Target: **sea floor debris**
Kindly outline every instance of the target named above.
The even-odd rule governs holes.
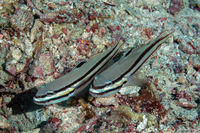
[[[0,132],[63,132],[70,133],[74,132],[78,133],[83,132],[111,132],[109,133],[121,132],[200,132],[200,57],[199,59],[200,51],[200,4],[199,0],[175,0],[167,1],[143,0],[139,1],[133,0],[115,1],[107,0],[103,1],[97,0],[84,1],[64,0],[54,1],[52,0],[40,2],[36,0],[1,0],[0,3]],[[158,36],[164,30],[175,30],[173,36],[158,50],[153,55],[139,70],[143,75],[147,76],[149,82],[148,86],[140,87],[134,86],[125,88],[115,95],[103,98],[93,98],[87,93],[83,96],[73,98],[66,102],[47,106],[39,106],[34,104],[32,100],[36,92],[36,88],[57,78],[69,72],[79,62],[83,60],[87,60],[94,55],[114,46],[114,41],[117,34],[124,33],[125,42],[121,50],[123,52],[148,42]]]

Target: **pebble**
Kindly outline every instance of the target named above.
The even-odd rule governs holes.
[[[46,54],[44,55],[40,55],[39,61],[42,67],[42,72],[44,75],[48,74],[46,75],[52,74],[52,73],[54,70],[54,66],[51,64],[53,64],[53,60],[51,55]]]
[[[104,45],[103,44],[99,44],[98,46],[97,44],[97,49],[101,50],[100,51],[104,49]]]
[[[20,40],[15,37],[13,40],[14,44],[18,47],[23,51],[24,51],[25,47],[24,49],[24,45],[23,42],[22,44]]]
[[[145,115],[143,116],[143,120],[137,127],[137,131],[141,132],[142,130],[146,128],[147,124],[147,119]]]
[[[173,15],[174,15],[180,12],[181,9],[183,8],[184,4],[182,0],[172,0],[171,3],[170,7],[169,8],[170,13]]]
[[[35,39],[39,29],[43,26],[43,24],[40,20],[36,19],[33,27],[31,30],[30,41],[33,42],[34,42]]]
[[[101,43],[101,39],[96,35],[95,34],[92,38],[93,43],[96,45],[102,44]]]
[[[141,4],[141,6],[146,5],[150,7],[150,6],[154,6],[158,5],[163,1],[159,0],[142,0],[144,1],[140,1],[136,2]]]
[[[25,67],[25,63],[19,63],[17,64],[16,65],[16,72],[18,73],[22,71]]]
[[[197,82],[200,82],[200,73],[198,72],[199,73],[195,73],[194,76],[195,77]]]
[[[161,68],[161,64],[158,60],[154,60],[151,64],[151,68],[153,69],[157,69]]]
[[[60,45],[62,43],[60,39],[56,39],[54,38],[52,39],[54,44],[56,45]]]
[[[119,107],[117,99],[115,97],[111,96],[109,97],[104,97],[96,98],[95,102],[93,103],[97,106],[104,105],[114,105],[117,109],[118,105]]]
[[[14,48],[12,52],[12,56],[15,60],[19,61],[22,56],[22,53],[20,49],[18,48]]]
[[[181,84],[185,84],[187,81],[185,76],[184,75],[180,75],[177,80],[177,83]]]
[[[188,42],[184,41],[180,44],[179,49],[182,50],[184,53],[192,55],[193,54],[195,54],[195,49],[192,49],[194,48],[190,45],[186,43]]]
[[[40,131],[41,133],[40,128],[36,128],[36,129],[31,130],[33,131],[21,132],[24,133],[40,133]]]
[[[182,98],[180,99],[179,100],[178,105],[182,107],[192,108],[197,107],[197,104],[191,101],[187,101],[186,99]]]
[[[12,25],[13,28],[17,31],[23,31],[28,30],[32,27],[34,19],[34,18],[31,12],[25,10],[19,9],[17,10],[15,10],[15,12],[12,16],[11,18],[10,16],[10,21]]]
[[[88,32],[84,32],[82,35],[83,38],[89,38],[90,37],[90,33]]]
[[[194,69],[192,64],[188,64],[186,70],[187,68],[187,75],[194,75],[196,72],[196,70]]]
[[[37,79],[36,81],[35,79],[34,86],[38,87],[44,84],[45,84],[44,80],[40,79]]]
[[[0,71],[0,85],[1,83],[3,86],[4,82],[5,81],[9,81],[7,80],[11,79],[12,76],[7,74],[5,71]],[[1,79],[4,79],[4,81],[2,80]]]
[[[122,87],[119,92],[121,95],[125,95],[130,94],[138,93],[138,92],[141,88],[142,87],[134,86],[128,86],[126,87]]]
[[[28,44],[28,41],[25,45],[25,52],[29,59],[29,57],[32,57],[34,49],[33,45],[29,42]]]
[[[5,69],[5,70],[11,74],[12,75],[16,75],[16,64],[12,61],[8,61],[10,62],[6,62]],[[14,61],[16,61],[15,59]]]
[[[200,60],[199,56],[193,55],[192,54],[189,58],[190,63],[191,61],[192,66],[198,68],[200,65]]]

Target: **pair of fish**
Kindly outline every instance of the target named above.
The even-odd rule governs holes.
[[[70,97],[75,96],[88,86],[90,83],[91,85],[89,91],[92,96],[97,97],[103,97],[108,96],[115,93],[119,91],[119,89],[127,83],[130,82],[130,78],[142,65],[159,47],[160,45],[170,37],[173,32],[169,33],[163,32],[156,38],[147,44],[142,46],[138,48],[133,49],[124,56],[123,58],[116,62],[104,71],[99,73],[108,62],[116,55],[120,48],[122,44],[120,42],[121,37],[118,37],[117,44],[113,47],[106,51],[91,59],[79,67],[74,69],[65,75],[47,84],[41,86],[36,94],[34,98],[34,102],[39,105],[47,105],[61,102],[69,99]]]

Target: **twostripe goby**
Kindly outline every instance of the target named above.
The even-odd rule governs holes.
[[[156,38],[147,44],[142,46],[138,48],[133,49],[129,54],[115,63],[107,69],[101,73],[96,76],[95,77],[90,87],[89,91],[92,96],[97,97],[105,97],[114,94],[119,91],[120,88],[128,82],[129,82],[130,78],[143,64],[159,47],[162,43],[168,39],[173,32],[169,33],[165,32],[163,32]]]
[[[39,105],[47,105],[61,102],[67,100],[71,97],[74,96],[80,92],[90,84],[93,79],[108,62],[111,59],[115,56],[122,44],[123,43],[120,43],[121,36],[119,34],[117,37],[116,44],[115,46],[111,48],[104,52],[97,55],[85,63],[80,67],[74,69],[65,75],[53,81],[48,83],[41,86],[36,94],[37,95],[33,98],[35,103]]]

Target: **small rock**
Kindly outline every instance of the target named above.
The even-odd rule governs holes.
[[[157,69],[161,67],[161,63],[159,62],[157,61],[159,60],[155,60],[151,63],[151,67],[152,69],[156,69],[157,67]]]
[[[192,54],[189,58],[189,63],[190,61],[194,69],[195,68],[199,68],[200,66],[200,60],[199,56],[193,55]]]
[[[179,100],[178,105],[182,107],[192,108],[197,107],[197,104],[191,101],[187,101],[186,99],[182,98],[180,99]]]
[[[160,5],[162,1],[160,0],[142,0],[144,1],[139,1],[137,2],[137,6],[146,6],[146,5],[150,7],[152,6],[153,7],[157,5]]]
[[[34,48],[34,47],[31,43],[30,41],[26,40],[25,45],[25,53],[28,57],[29,58],[33,56]]]
[[[88,32],[84,32],[82,35],[83,38],[89,38],[90,37],[90,33]]]
[[[44,54],[46,55],[40,55],[39,61],[42,67],[42,70],[44,71],[42,71],[44,75],[49,75],[53,74],[54,69],[52,56],[48,54]]]
[[[186,82],[187,81],[185,76],[184,75],[180,75],[177,80],[177,83],[181,84],[185,84]]]
[[[33,72],[34,77],[39,77],[40,79],[43,75],[43,73],[42,66],[38,66],[37,68],[36,66],[34,73]]]
[[[180,44],[179,49],[182,50],[184,53],[192,55],[193,53],[194,55],[196,51],[195,50],[192,46],[193,45],[190,45],[186,42],[184,41]],[[189,41],[189,43],[190,43],[190,42]]]
[[[52,39],[54,44],[56,45],[60,45],[62,43],[60,39],[56,39],[54,38]]]
[[[117,109],[118,105],[119,107],[117,99],[115,97],[111,96],[109,97],[104,97],[96,98],[95,102],[94,103],[95,106],[106,105],[106,106],[110,105],[114,105]]]
[[[62,25],[58,24],[55,23],[52,27],[52,28],[53,29],[48,32],[52,35],[50,36],[54,36],[61,35],[63,32],[64,27]],[[49,14],[54,15],[52,13]],[[47,14],[48,14],[48,13],[47,12]],[[41,18],[40,19],[41,21]],[[59,20],[58,19],[58,21],[59,21]]]
[[[179,13],[182,8],[183,8],[184,4],[183,0],[172,0],[171,3],[170,8],[169,6],[169,11],[172,15],[176,15],[174,14]]]
[[[195,73],[194,76],[196,78],[197,82],[200,82],[200,73]]]
[[[128,86],[126,87],[122,87],[119,92],[121,95],[124,95],[136,93],[141,89],[141,87],[135,86]]]
[[[3,82],[2,80],[0,80],[0,84],[2,84],[3,86],[4,82],[5,81],[7,81],[10,79],[11,79],[12,76],[8,74],[4,71],[0,71],[0,79],[1,79],[5,80]],[[5,70],[7,69],[5,68],[4,68]]]
[[[16,72],[18,73],[22,71],[25,67],[25,63],[19,63],[17,64],[16,65]]]
[[[12,25],[13,28],[17,31],[19,31],[28,30],[32,27],[34,18],[32,12],[30,12],[26,10],[18,9],[20,10],[15,10],[15,13],[10,17],[10,21]]]
[[[101,43],[101,39],[96,35],[95,34],[92,38],[93,43],[96,45],[102,44]]]
[[[37,36],[38,31],[43,25],[43,24],[40,20],[36,19],[33,27],[31,30],[31,32],[30,39],[32,43],[36,38],[36,34]]]
[[[143,116],[143,120],[137,127],[137,131],[141,132],[142,130],[146,128],[147,124],[147,119],[145,115]]]
[[[12,51],[12,55],[15,60],[19,61],[22,56],[22,53],[20,49],[18,48],[17,48]]]
[[[40,128],[36,128],[36,129],[31,130],[33,131],[21,132],[24,133],[40,133],[41,132]]]
[[[40,79],[36,79],[34,82],[34,86],[36,86],[37,87],[42,85],[45,84],[44,80]]]
[[[9,28],[10,26],[10,22],[8,17],[4,17],[1,13],[0,20],[0,27]],[[2,13],[2,9],[0,9],[1,11]]]
[[[24,44],[18,39],[16,38],[18,37],[14,37],[13,41],[15,45],[21,49],[23,52],[25,49]]]
[[[100,51],[104,49],[105,48],[103,44],[99,44],[98,46],[97,44],[97,49],[101,50]]]
[[[16,63],[12,61],[8,61],[10,62],[6,62],[5,66],[5,70],[11,74],[15,76],[16,74]]]
[[[194,75],[196,72],[196,70],[194,69],[192,64],[188,64],[186,70],[187,70],[187,74],[190,75]]]

